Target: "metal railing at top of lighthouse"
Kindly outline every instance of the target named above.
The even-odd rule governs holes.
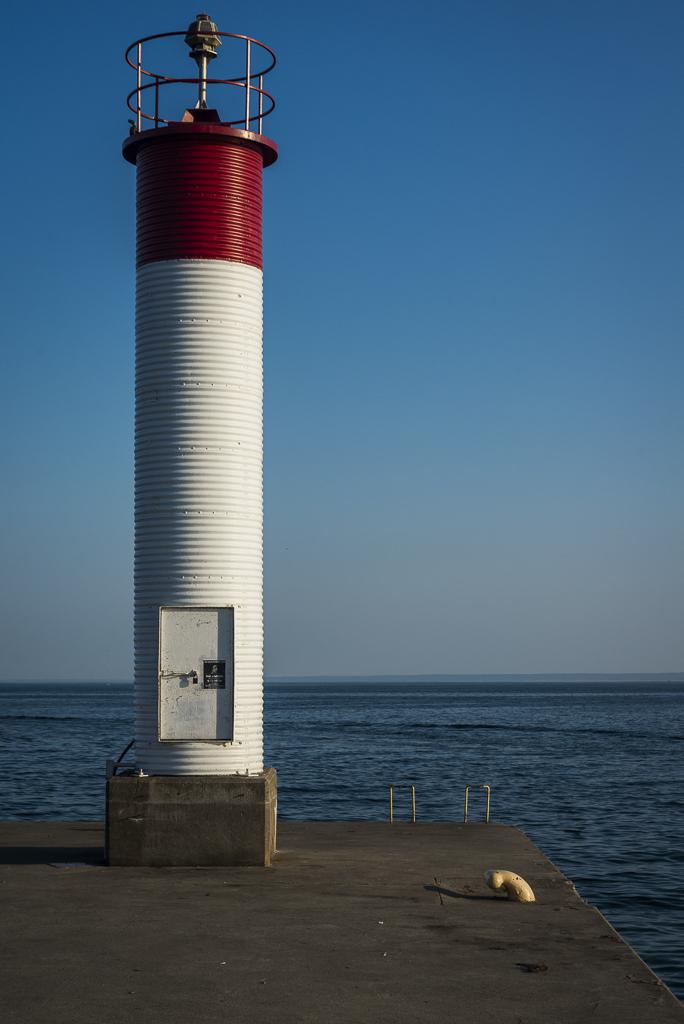
[[[197,108],[206,107],[207,87],[231,87],[244,89],[244,113],[240,117],[222,121],[224,125],[242,128],[246,131],[255,131],[252,123],[256,122],[257,134],[262,135],[263,121],[276,107],[275,97],[263,87],[264,78],[276,65],[276,55],[270,47],[254,38],[234,33],[215,31],[208,33],[197,33],[198,37],[212,38],[217,37],[240,41],[244,44],[244,73],[230,78],[207,77],[205,60],[199,67],[198,77],[175,77],[162,74],[145,67],[143,63],[143,45],[156,40],[174,37],[187,37],[186,32],[178,31],[155,34],[134,41],[127,49],[125,55],[126,62],[136,73],[136,85],[127,96],[126,103],[129,110],[135,115],[134,130],[140,132],[144,130],[143,123],[150,122],[148,128],[178,123],[178,119],[163,118],[160,113],[160,89],[170,85],[196,85],[198,92]],[[148,90],[153,94],[153,110],[143,108]],[[263,65],[254,70],[254,62],[261,60]]]

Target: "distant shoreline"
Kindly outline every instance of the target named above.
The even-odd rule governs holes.
[[[461,683],[554,682],[684,682],[684,672],[666,673],[597,673],[573,674],[551,673],[493,675],[473,674],[378,675],[358,676],[271,676],[266,678],[266,682],[277,683],[308,682],[388,682]]]
[[[266,676],[265,684],[339,684],[344,683],[357,684],[424,683],[462,683],[466,684],[527,683],[684,683],[684,672],[665,673],[546,673],[524,674],[479,674],[335,675]],[[133,685],[132,679],[65,679],[57,680],[35,679],[10,679],[0,679],[0,685]]]

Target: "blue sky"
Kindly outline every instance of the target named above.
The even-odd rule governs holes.
[[[281,161],[266,172],[266,669],[269,674],[624,672],[681,670],[684,665],[683,599],[682,348],[682,128],[684,6],[677,2],[514,2],[283,4],[266,1],[210,7],[221,29],[262,37],[280,56],[271,82],[279,104],[268,128],[281,147]],[[7,155],[2,165],[5,443],[2,448],[4,580],[0,634],[3,678],[129,678],[131,673],[134,172],[120,157],[130,79],[121,52],[137,36],[185,27],[197,11],[185,4],[123,1],[112,5],[34,3],[30,47],[8,46],[5,57]]]

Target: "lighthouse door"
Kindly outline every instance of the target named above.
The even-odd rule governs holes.
[[[159,741],[231,741],[233,737],[234,665],[234,608],[164,607],[160,609],[158,690],[159,694]]]

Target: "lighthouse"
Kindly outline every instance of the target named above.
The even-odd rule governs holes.
[[[125,55],[136,82],[126,102],[134,117],[122,151],[136,175],[135,455],[134,649],[135,653],[135,775],[116,775],[108,781],[107,816],[109,863],[188,864],[269,863],[275,847],[276,773],[263,764],[263,559],[262,172],[277,159],[277,145],[263,133],[263,123],[276,104],[263,82],[276,63],[272,49],[255,39],[222,31],[204,12],[183,31],[167,32],[135,41]],[[173,46],[187,49],[191,71],[187,75],[165,75],[156,55]],[[213,76],[213,67],[225,63],[224,77]]]

